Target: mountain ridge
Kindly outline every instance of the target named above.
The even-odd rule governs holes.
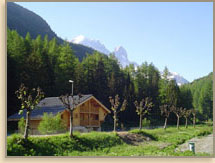
[[[108,55],[111,53],[110,50],[107,49],[104,44],[100,41],[96,39],[90,39],[82,35],[80,35],[71,40],[73,43],[78,44],[82,44],[84,45],[92,48],[107,55]],[[118,60],[120,64],[124,67],[128,66],[130,64],[135,64],[133,65],[137,67],[139,65],[135,62],[131,61],[128,60],[128,55],[126,49],[122,46],[117,46],[112,53],[112,54],[116,55],[115,56]],[[171,80],[175,80],[180,87],[182,85],[188,83],[190,82],[187,80],[182,76],[177,73],[173,72],[169,72],[168,79]],[[162,71],[161,74],[162,76]]]
[[[50,40],[54,38],[56,38],[57,42],[60,44],[64,43],[66,41],[61,38],[53,31],[52,30],[48,23],[40,16],[33,12],[13,2],[7,2],[7,27],[12,30],[16,30],[22,37],[25,37],[28,32],[30,33],[31,37],[31,38],[35,39],[38,35],[41,35],[42,39],[45,35],[48,35],[48,39]],[[91,48],[81,45],[70,43],[75,55],[81,60],[87,55],[85,54],[92,54],[95,50]]]

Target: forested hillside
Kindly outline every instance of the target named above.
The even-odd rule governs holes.
[[[184,96],[184,102],[186,99],[190,99],[189,101],[191,102],[191,97],[192,99],[192,103],[193,107],[197,109],[199,112],[199,116],[200,120],[208,119],[212,119],[213,111],[213,74],[211,71],[211,73],[204,77],[196,80],[189,84],[184,85],[181,89],[183,91],[187,93]],[[190,104],[187,104],[188,108]]]
[[[20,6],[13,2],[7,2],[7,26],[12,30],[16,30],[21,36],[25,37],[28,32],[30,33],[32,38],[35,39],[39,34],[43,39],[45,35],[48,35],[49,40],[56,38],[56,41],[61,44],[65,41],[64,40],[58,37],[52,30],[45,20],[41,17],[33,12],[26,9],[21,6]],[[87,55],[85,54],[91,54],[95,51],[94,50],[88,47],[81,45],[70,43],[69,44],[73,50],[75,55],[81,60]]]
[[[159,70],[151,63],[149,64],[146,62],[139,66],[135,69],[133,65],[130,65],[125,68],[121,68],[113,55],[107,56],[97,52],[92,55],[89,55],[81,61],[75,56],[73,50],[68,43],[58,44],[55,38],[49,40],[47,35],[43,39],[39,34],[34,40],[29,33],[23,38],[16,31],[12,31],[8,29],[7,44],[7,106],[8,116],[18,111],[20,106],[15,94],[21,83],[23,83],[30,88],[37,87],[41,87],[44,92],[46,97],[53,96],[58,96],[71,92],[71,83],[68,82],[71,78],[74,82],[74,93],[92,94],[102,102],[106,106],[110,109],[109,97],[118,94],[121,100],[126,99],[128,103],[125,111],[119,113],[120,122],[124,123],[133,122],[138,124],[138,116],[135,109],[134,103],[135,99],[139,101],[146,97],[152,97],[153,107],[147,117],[153,124],[160,124],[159,121],[163,123],[164,119],[161,116],[159,106],[167,103],[173,105],[185,107],[188,109],[194,108],[199,110],[198,119],[203,120],[212,119],[212,73],[207,77],[197,80],[190,84],[179,87],[174,80],[169,81],[165,76],[168,72],[167,67],[164,71],[164,78],[161,78]],[[175,124],[175,115],[171,113],[169,123]]]

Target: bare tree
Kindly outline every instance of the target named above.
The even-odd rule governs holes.
[[[41,100],[44,96],[44,94],[40,88],[38,87],[37,89],[33,88],[34,89],[30,90],[23,84],[21,84],[19,90],[18,90],[14,93],[18,96],[16,97],[21,100],[21,109],[19,110],[19,114],[22,114],[25,109],[26,111],[26,121],[24,135],[24,136],[25,141],[28,137],[30,126],[30,119],[31,111],[35,109],[37,105]]]
[[[171,110],[177,117],[177,129],[179,129],[179,124],[181,116],[182,118],[184,111],[183,113],[183,108],[181,107],[179,108],[173,105],[171,106]]]
[[[162,128],[166,129],[167,123],[168,118],[171,112],[171,110],[170,105],[165,104],[165,105],[160,106],[161,114],[162,115],[165,117],[165,120],[164,127]]]
[[[188,120],[189,115],[190,117],[191,111],[192,110],[187,110],[185,107],[183,110],[183,116],[185,119],[185,128],[189,127],[188,126],[188,122],[187,124]]]
[[[134,104],[136,108],[136,111],[139,116],[140,120],[139,118],[139,127],[140,131],[142,128],[142,120],[143,116],[147,114],[151,109],[153,105],[151,101],[151,98],[147,97],[145,99],[141,99],[143,100],[139,103],[136,101],[135,100]]]
[[[74,99],[74,98],[73,94],[72,96],[70,96],[67,94],[65,95],[61,95],[59,98],[63,104],[70,113],[70,136],[72,139],[73,135],[73,112],[75,108],[76,108],[79,103],[80,105],[80,101],[81,95],[79,94],[77,98],[78,99]]]
[[[191,108],[191,113],[193,116],[193,127],[195,128],[196,119],[196,115],[197,111],[193,108],[192,110]]]
[[[109,100],[111,104],[111,111],[112,109],[114,116],[113,114],[114,124],[114,131],[113,129],[114,133],[116,131],[117,121],[118,121],[117,116],[118,113],[125,110],[126,108],[127,102],[125,99],[120,107],[120,104],[119,99],[120,99],[118,95],[116,95],[114,100],[110,95]]]

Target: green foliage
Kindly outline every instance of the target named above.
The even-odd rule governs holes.
[[[47,22],[42,19],[41,17],[34,13],[18,5],[13,2],[9,2],[8,4],[7,2],[7,25],[11,30],[15,30],[23,37],[25,37],[29,32],[33,39],[37,38],[38,35],[41,35],[42,39],[46,37],[46,34],[50,40],[55,38],[58,43],[63,44],[64,40],[59,37],[55,34],[47,23]],[[75,55],[81,60],[88,54],[92,54],[94,51],[93,49],[82,45],[72,44],[74,43],[69,43],[70,45],[74,50]]]
[[[149,127],[150,125],[150,120],[147,120],[147,118],[144,118],[142,121],[142,127]]]
[[[35,137],[30,137],[26,142],[21,136],[17,135],[13,135],[7,138],[7,154],[10,156],[24,156],[22,155],[29,156],[58,156],[69,155],[70,152],[78,152],[89,151],[102,150],[105,148],[109,148],[118,145],[123,144],[122,140],[115,134],[111,133],[103,133],[93,132],[80,135],[75,132],[73,138],[69,138],[71,137],[67,134],[64,134],[60,136]]]
[[[20,133],[24,134],[25,126],[25,120],[23,116],[18,122],[18,129]]]
[[[125,143],[116,133],[94,132],[79,134],[81,133],[74,132],[74,137],[70,138],[68,134],[64,134],[57,136],[35,137],[31,137],[26,141],[19,135],[15,134],[7,137],[7,152],[8,156],[209,156],[205,153],[196,153],[195,155],[189,151],[181,152],[175,151],[177,146],[196,136],[203,136],[212,133],[212,127],[206,127],[203,125],[198,125],[195,129],[190,127],[189,130],[181,127],[179,131],[174,127],[170,127],[165,131],[162,129],[157,129],[149,130],[145,129],[141,130],[133,130],[129,132],[149,137],[153,140],[149,142],[145,142],[137,146],[130,145]],[[161,147],[163,143],[166,147]]]
[[[54,117],[52,113],[49,114],[45,113],[44,113],[41,121],[38,127],[39,132],[43,134],[52,134],[62,132],[66,130],[66,124],[61,118],[61,114],[59,113],[56,115]]]
[[[199,121],[203,121],[207,120],[212,119],[213,101],[213,91],[212,87],[213,83],[213,74],[211,73],[206,76],[202,78],[196,80],[189,84],[182,86],[181,90],[184,90],[192,92],[190,93],[186,93],[188,94],[184,97],[188,100],[187,101],[181,103],[183,103],[187,105],[191,105],[190,103],[192,100],[192,105],[195,109],[198,112],[196,116]]]
[[[86,56],[81,62],[75,55],[76,50],[67,43],[58,44],[55,38],[52,39],[48,36],[42,36],[32,37],[29,32],[23,39],[16,31],[8,29],[7,46],[8,76],[8,116],[18,111],[17,106],[21,104],[16,98],[14,93],[19,87],[22,82],[30,89],[39,86],[45,92],[47,97],[58,96],[71,92],[71,83],[68,82],[71,78],[74,82],[74,94],[92,94],[108,108],[111,108],[107,97],[118,95],[127,101],[127,105],[126,110],[120,113],[118,119],[124,124],[131,123],[137,123],[139,118],[136,112],[134,101],[140,101],[144,97],[151,97],[154,108],[150,111],[150,115],[146,115],[146,118],[150,120],[153,126],[161,124],[160,106],[167,104],[173,104],[177,106],[189,109],[195,108],[198,112],[196,121],[204,121],[208,119],[212,119],[212,75],[198,80],[190,84],[178,87],[174,81],[170,81],[161,78],[159,71],[152,63],[144,63],[136,68],[131,64],[125,68],[121,67],[114,55],[107,56],[97,52]],[[168,124],[175,124],[175,118],[172,113],[168,119]],[[168,73],[167,68],[164,72]]]

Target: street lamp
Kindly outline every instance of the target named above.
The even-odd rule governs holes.
[[[74,81],[70,80],[69,81],[71,84],[72,82],[72,92],[71,96],[73,96],[73,85]]]

